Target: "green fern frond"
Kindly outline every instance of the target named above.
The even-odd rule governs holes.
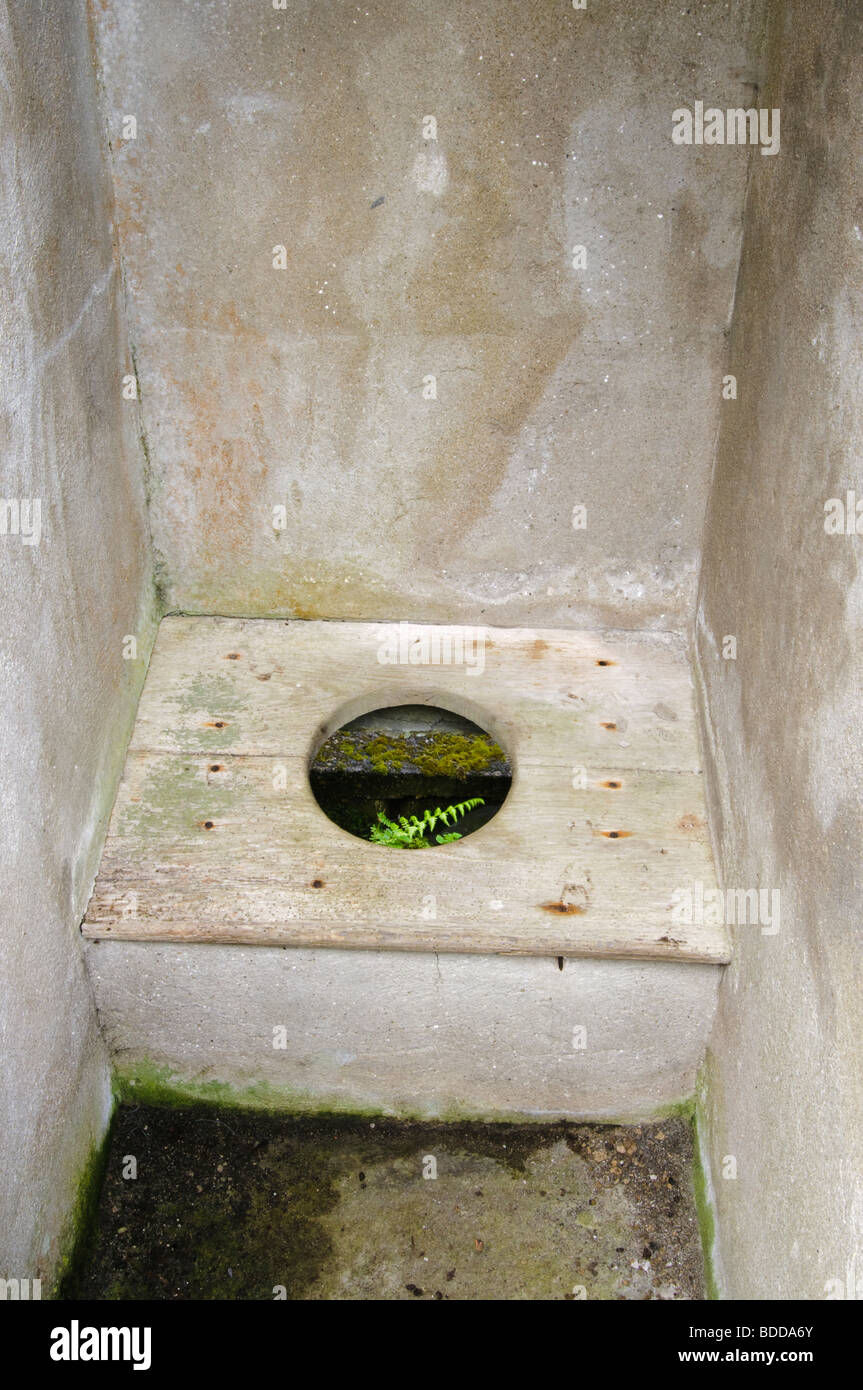
[[[398,822],[390,821],[382,811],[377,813],[378,825],[371,826],[369,839],[373,842],[391,847],[412,848],[430,847],[426,834],[432,834],[439,819],[448,826],[477,806],[484,804],[484,799],[479,797],[442,809],[438,806],[433,813],[426,809],[421,820],[415,815],[398,817]],[[458,832],[452,831],[435,837],[436,843],[443,844],[462,838]]]

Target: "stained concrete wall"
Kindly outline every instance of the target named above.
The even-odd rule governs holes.
[[[646,1120],[691,1097],[715,1004],[720,966],[680,962],[570,959],[561,972],[554,958],[455,955],[444,953],[252,947],[89,940],[85,945],[102,1023],[119,1075],[130,1085],[156,1083],[189,1095],[296,1110],[379,1111],[404,1117],[569,1118],[588,1120]]]
[[[68,1236],[79,1181],[104,1131],[111,1103],[109,1067],[84,967],[79,932],[143,674],[152,623],[152,591],[135,404],[122,401],[121,379],[128,366],[119,315],[120,285],[111,234],[111,189],[97,116],[91,52],[83,5],[1,0],[0,17],[0,428],[4,509],[0,547],[0,618],[3,694],[0,729],[3,793],[0,803],[3,922],[0,942],[0,1278],[41,1278],[46,1293]],[[138,660],[123,660],[123,637],[137,635]]]
[[[696,562],[719,405],[719,375],[738,259],[748,151],[673,146],[671,111],[704,95],[724,106],[747,105],[753,99],[762,0],[682,4],[677,0],[628,0],[627,5],[469,0],[431,7],[422,0],[287,0],[283,10],[266,0],[97,0],[95,16],[147,439],[154,470],[153,525],[162,579],[170,608],[235,615],[682,628],[694,608]],[[586,506],[587,529],[572,529],[575,506]],[[573,269],[573,247],[586,247],[586,269]],[[273,268],[273,247],[285,247],[284,269]],[[427,377],[436,377],[437,399],[423,397]]]
[[[838,0],[791,0],[772,6],[767,51],[768,80],[759,104],[782,109],[782,154],[754,162],[728,367],[739,380],[739,400],[725,403],[705,539],[697,634],[698,657],[707,705],[711,809],[722,876],[727,887],[780,889],[781,930],[769,936],[756,925],[737,928],[734,961],[725,978],[705,1076],[701,1118],[717,1202],[721,1285],[734,1298],[856,1296],[863,1290],[863,1046],[861,901],[863,746],[861,634],[863,534],[827,534],[825,504],[853,490],[863,500],[863,411],[863,205],[861,199],[863,80],[863,7]],[[723,638],[737,637],[737,659],[723,658]]]

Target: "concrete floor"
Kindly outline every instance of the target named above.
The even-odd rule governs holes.
[[[98,1215],[89,1247],[63,1292],[71,1299],[250,1300],[411,1300],[703,1299],[702,1259],[694,1205],[690,1127],[682,1118],[636,1127],[573,1125],[428,1125],[343,1117],[288,1119],[207,1108],[184,1111],[123,1105],[114,1123]]]

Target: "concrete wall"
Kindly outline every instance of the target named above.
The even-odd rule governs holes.
[[[762,105],[782,108],[782,154],[754,162],[729,362],[739,381],[739,400],[724,404],[716,469],[706,527],[697,634],[698,658],[706,697],[712,819],[725,886],[779,888],[782,929],[768,936],[757,926],[738,927],[734,963],[725,978],[705,1076],[702,1117],[717,1202],[722,1285],[730,1297],[811,1298],[863,1292],[863,1046],[861,901],[863,745],[860,699],[863,534],[826,534],[824,503],[854,489],[863,500],[863,346],[863,204],[861,198],[863,79],[863,7],[837,0],[792,0],[772,6]],[[722,659],[723,637],[737,636],[737,659]]]
[[[64,1243],[80,1177],[105,1128],[111,1102],[107,1052],[98,1030],[78,930],[89,893],[144,669],[152,623],[152,592],[135,405],[121,399],[121,376],[128,368],[119,317],[120,287],[111,236],[111,189],[97,117],[91,53],[83,6],[2,0],[0,7],[0,415],[3,499],[17,504],[18,520],[4,508],[6,534],[0,534],[0,618],[3,701],[0,735],[3,789],[0,812],[3,918],[0,952],[0,1277],[52,1279]],[[138,635],[139,660],[123,660],[124,635]],[[30,504],[41,502],[40,526]]]
[[[682,4],[677,0],[628,0],[627,5],[457,0],[442,7],[419,0],[288,0],[284,10],[265,0],[100,0],[94,5],[132,325],[154,481],[153,533],[170,608],[235,615],[683,628],[694,607],[697,553],[719,407],[719,375],[737,268],[748,150],[673,146],[671,111],[702,96],[734,107],[752,100],[762,0]],[[587,247],[587,269],[572,269],[573,246]],[[587,506],[587,529],[572,529],[575,505]],[[437,400],[423,398],[424,378],[436,376]],[[436,117],[437,139],[424,139],[424,116]],[[273,268],[274,246],[286,247],[285,269]],[[126,116],[137,119],[135,138],[123,138]],[[286,508],[284,529],[273,528],[275,506]]]
[[[691,1097],[713,1010],[721,967],[683,962],[570,959],[561,972],[554,958],[455,955],[444,953],[223,946],[90,940],[85,945],[102,1023],[120,1078],[148,1086],[156,1074],[159,1085],[192,1094],[301,1111],[311,1109],[380,1111],[405,1117],[539,1118],[564,1116],[585,1120],[644,1120]]]

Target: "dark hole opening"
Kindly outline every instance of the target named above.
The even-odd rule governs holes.
[[[320,807],[335,824],[359,838],[371,840],[373,828],[382,826],[379,816],[398,826],[401,818],[423,820],[427,813],[479,799],[483,802],[414,837],[425,847],[437,846],[437,834],[467,837],[493,818],[502,805],[511,786],[512,770],[507,755],[491,735],[473,722],[433,705],[384,708],[350,721],[325,741],[309,768],[310,785]]]

